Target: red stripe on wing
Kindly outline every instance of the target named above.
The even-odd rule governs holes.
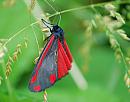
[[[66,53],[64,48],[63,47],[61,43],[59,44],[60,46],[60,50],[64,59],[66,65],[68,70],[72,69],[71,68],[71,63]]]
[[[58,68],[58,77],[59,79],[66,75],[68,72],[68,70],[64,59],[62,53],[61,48],[62,50],[62,46],[59,40],[58,41],[58,56],[57,60]]]
[[[31,81],[31,83],[34,83],[37,79],[38,71],[40,68],[45,57],[52,44],[54,39],[54,35],[52,35],[48,43],[47,44],[47,45],[43,53],[42,54],[42,55],[38,63],[36,68],[36,72],[32,78]]]
[[[35,82],[37,80],[37,76],[36,73],[33,77],[32,75],[31,84]]]
[[[64,45],[66,53],[70,61],[71,63],[72,61],[72,56],[68,46],[65,39],[64,40]]]

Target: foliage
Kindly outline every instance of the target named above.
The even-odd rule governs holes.
[[[57,0],[37,0],[42,8],[46,13],[47,18],[53,23],[57,21],[59,14],[59,7],[62,18],[60,24],[60,26],[64,29],[66,38],[74,58],[79,67],[89,84],[88,90],[83,91],[79,90],[73,82],[73,80],[70,75],[59,82],[52,88],[47,90],[48,94],[48,101],[53,102],[57,101],[68,102],[85,102],[87,101],[92,102],[94,101],[99,102],[103,101],[110,102],[129,102],[129,94],[126,90],[130,90],[130,48],[129,43],[130,39],[129,30],[130,23],[129,14],[130,7],[129,0],[119,0],[104,2],[100,2],[95,0],[88,2],[84,0],[70,0],[69,3],[64,0],[61,1]],[[40,49],[42,49],[44,44],[43,43],[45,38],[44,34],[47,30],[39,27],[40,21],[36,21],[31,14],[35,6],[35,0],[31,0],[31,4],[28,10],[23,0],[20,1],[16,0],[2,0],[0,6],[1,6],[0,11],[1,15],[0,24],[1,31],[0,32],[0,93],[0,101],[3,102],[32,102],[43,101],[43,97],[42,93],[30,93],[27,87],[29,79],[34,66],[34,61],[39,55]],[[53,9],[56,8],[56,11]]]

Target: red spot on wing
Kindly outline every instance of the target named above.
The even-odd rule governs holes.
[[[68,46],[65,40],[64,41],[64,45],[66,53],[70,61],[71,63],[72,61],[72,56]]]
[[[32,77],[31,82],[31,84],[35,82],[37,79],[37,75],[36,74]]]
[[[41,90],[41,86],[39,84],[37,87],[36,85],[33,89],[36,91],[40,91]]]
[[[57,62],[58,66],[58,77],[59,79],[66,75],[68,72],[67,65],[66,67],[65,61],[62,54],[61,49],[62,46],[59,40],[58,41],[58,64]]]
[[[37,79],[38,71],[40,68],[45,57],[52,44],[54,39],[54,35],[52,35],[43,53],[42,54],[42,55],[37,65],[36,69],[36,73],[34,75],[31,80],[31,83],[34,83]]]
[[[50,83],[53,84],[56,80],[56,75],[55,74],[51,74],[50,77]]]

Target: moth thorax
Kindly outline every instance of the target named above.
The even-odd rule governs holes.
[[[53,33],[54,35],[60,37],[61,39],[64,35],[63,29],[57,25],[54,25],[51,31],[52,35]]]

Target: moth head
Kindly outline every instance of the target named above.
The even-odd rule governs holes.
[[[63,29],[57,25],[53,25],[51,32],[53,34],[56,36],[61,37],[64,35]]]

